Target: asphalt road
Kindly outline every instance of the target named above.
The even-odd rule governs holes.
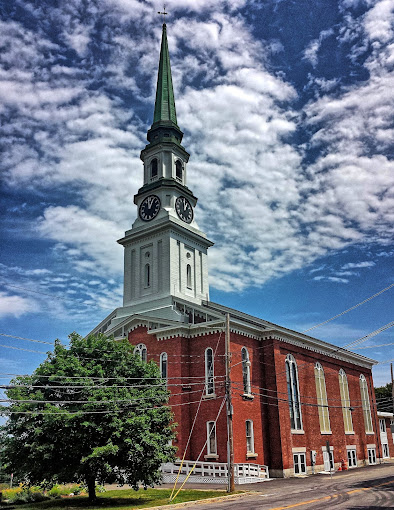
[[[226,500],[195,504],[186,504],[183,508],[193,508],[197,510],[230,509],[255,510],[280,510],[296,508],[301,510],[305,508],[313,510],[331,508],[339,509],[376,510],[382,508],[389,508],[394,509],[394,463],[390,463],[336,473],[332,476],[321,474],[299,479],[277,479],[270,481],[236,487],[254,492]]]

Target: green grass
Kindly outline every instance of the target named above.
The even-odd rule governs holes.
[[[157,506],[168,505],[170,496],[172,491],[169,489],[152,489],[135,491],[131,489],[116,490],[108,491],[102,494],[98,494],[96,503],[89,504],[87,496],[77,496],[66,498],[45,501],[37,503],[30,503],[19,505],[15,508],[22,510],[75,510],[82,509],[94,510],[98,509],[109,510],[130,510]],[[172,503],[178,503],[203,499],[214,497],[221,497],[227,493],[223,490],[186,490],[181,491],[177,497]]]

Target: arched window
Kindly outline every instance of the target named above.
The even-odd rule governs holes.
[[[148,262],[146,265],[145,263],[144,280],[144,286],[146,287],[150,287],[151,282],[150,265]]]
[[[138,354],[140,356],[142,361],[146,362],[147,360],[147,349],[145,345],[141,343],[137,345],[134,350],[134,354]]]
[[[215,390],[214,385],[214,365],[213,352],[212,348],[207,348],[205,352],[205,393],[208,395],[213,395]]]
[[[301,407],[299,395],[298,373],[295,359],[292,355],[288,354],[285,361],[286,367],[286,374],[288,393],[289,408],[290,414],[291,425],[291,429],[296,430],[302,430],[302,422]]]
[[[343,416],[345,433],[353,433],[352,414],[351,415],[350,402],[349,391],[347,377],[345,371],[342,369],[340,369],[339,374],[339,382],[341,401]]]
[[[150,166],[150,172],[151,178],[156,178],[158,175],[158,161],[155,157],[154,159],[152,159]]]
[[[251,420],[246,420],[246,435],[247,453],[255,453],[254,444],[254,440],[253,421]]]
[[[191,265],[189,264],[187,264],[186,271],[187,287],[188,289],[192,289],[192,276]]]
[[[179,160],[177,160],[175,164],[176,172],[176,178],[180,180],[182,180],[183,176],[183,166],[181,161]]]
[[[329,413],[327,398],[325,379],[324,372],[321,364],[317,362],[314,369],[315,375],[315,379],[317,399],[319,420],[320,424],[321,433],[331,432],[330,426]]]
[[[241,351],[242,364],[243,382],[244,394],[248,394],[247,395],[251,394],[250,368],[250,364],[249,355],[248,351],[246,347],[243,347]]]
[[[163,352],[160,356],[160,373],[162,378],[166,380],[167,380],[168,372],[168,357],[167,353]]]
[[[372,419],[371,412],[370,402],[367,383],[365,376],[362,373],[360,376],[360,386],[362,405],[364,417],[365,427],[365,433],[373,433]]]

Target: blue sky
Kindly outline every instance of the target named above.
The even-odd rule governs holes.
[[[216,245],[209,252],[211,299],[301,332],[347,309],[394,283],[393,269],[394,188],[393,184],[394,24],[394,0],[319,0],[311,1],[201,0],[178,2],[166,1],[169,44],[179,125],[184,132],[184,145],[191,154],[188,170],[188,185],[199,198],[196,220]],[[66,341],[73,329],[84,335],[116,307],[122,305],[122,247],[115,242],[130,228],[137,212],[132,198],[142,183],[142,165],[139,159],[152,119],[161,31],[160,2],[129,0],[71,1],[66,2],[7,0],[1,6],[0,76],[1,186],[0,333],[53,342],[56,337]],[[393,321],[393,288],[349,313],[313,331],[314,336],[343,346]],[[1,347],[0,373],[26,373],[33,370],[46,355]],[[356,351],[382,362],[394,359],[392,345]],[[47,347],[2,336],[2,345],[45,351]],[[375,384],[386,384],[390,376],[388,363],[374,368]],[[380,345],[393,340],[391,328],[362,345]]]

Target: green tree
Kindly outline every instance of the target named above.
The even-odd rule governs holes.
[[[377,401],[377,405],[378,411],[392,411],[392,383],[389,383],[384,386],[380,387],[376,387],[374,388]]]
[[[95,481],[111,483],[128,484],[137,490],[141,483],[145,488],[160,481],[160,464],[173,460],[175,449],[169,443],[173,437],[172,414],[166,405],[169,394],[154,362],[144,363],[127,340],[115,341],[102,335],[89,337],[84,339],[75,333],[70,336],[70,346],[66,347],[56,340],[54,350],[32,375],[14,378],[7,391],[7,397],[11,400],[10,407],[3,407],[2,412],[9,416],[1,435],[4,469],[30,484],[49,483],[83,482],[87,484],[90,501],[95,499]]]

